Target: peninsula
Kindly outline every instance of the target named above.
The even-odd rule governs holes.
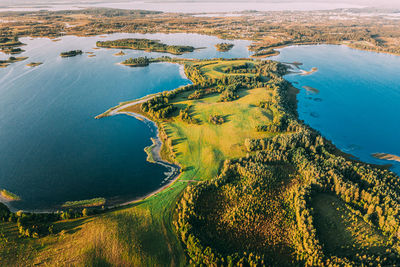
[[[119,64],[132,67],[141,67],[148,66],[150,62],[150,60],[146,57],[140,57],[136,58],[131,58],[127,59]]]
[[[391,238],[377,230],[380,226],[366,216],[373,202],[368,200],[373,188],[379,183],[379,172],[384,176],[389,186],[373,194],[388,196],[385,192],[395,185],[397,177],[389,171],[345,158],[335,146],[297,118],[296,107],[296,90],[281,77],[288,72],[287,66],[278,62],[237,59],[230,60],[213,59],[181,62],[185,67],[185,72],[194,84],[185,86],[138,101],[127,102],[117,108],[119,114],[137,114],[152,120],[157,124],[162,145],[161,156],[182,167],[182,174],[173,185],[178,186],[186,182],[192,184],[186,187],[175,211],[177,218],[173,223],[187,253],[194,264],[217,265],[227,262],[261,265],[289,265],[299,260],[293,254],[304,253],[301,259],[311,265],[316,262],[334,262],[338,264],[345,262],[357,265],[365,261],[363,255],[353,257],[339,251],[343,244],[354,244],[354,250],[367,254],[371,262],[381,262],[381,257],[373,251],[367,253],[365,247],[372,247],[372,240],[399,256],[398,245],[386,246]],[[346,174],[350,169],[357,170],[357,175],[348,182]],[[390,208],[397,201],[391,197],[391,205],[380,204],[378,210]],[[373,178],[367,189],[360,187],[364,180]],[[361,242],[356,244],[345,236],[352,236]],[[397,261],[400,257],[391,260],[387,257],[384,261],[389,264]],[[116,114],[111,110],[98,117]],[[293,240],[292,236],[303,236],[299,241]],[[321,246],[330,247],[327,253]],[[390,225],[381,228],[390,231]],[[153,146],[146,148],[148,155]],[[215,177],[207,181],[202,177]],[[155,195],[150,201],[157,203]],[[320,170],[321,165],[330,167]],[[370,176],[362,170],[369,170]],[[358,232],[358,227],[366,232]],[[259,229],[269,229],[259,233]],[[332,238],[339,235],[336,242]],[[333,222],[328,226],[325,221]],[[176,187],[171,186],[170,193]],[[210,259],[210,253],[215,256]]]
[[[11,192],[4,189],[2,189],[1,191],[0,189],[0,193],[1,197],[2,197],[8,201],[16,201],[20,200],[20,197],[17,195]]]

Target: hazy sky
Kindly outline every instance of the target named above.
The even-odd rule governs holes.
[[[0,0],[0,5],[7,5],[30,4],[41,4],[62,3],[69,4],[97,2],[128,2],[132,1],[147,2],[207,2],[260,2],[271,3],[294,2],[300,3],[303,2],[311,2],[334,3],[342,3],[359,5],[366,6],[389,7],[393,7],[400,8],[400,0],[252,0],[248,1],[240,0],[219,0],[215,1],[189,0]]]

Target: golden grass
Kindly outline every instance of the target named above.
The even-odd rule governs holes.
[[[178,163],[182,166],[183,170],[182,178],[189,180],[206,180],[211,179],[217,176],[220,167],[225,159],[241,157],[245,156],[247,152],[243,146],[245,138],[258,138],[270,136],[270,133],[262,133],[255,130],[256,125],[266,124],[273,119],[272,111],[262,109],[256,106],[262,101],[268,101],[271,93],[264,88],[258,88],[249,90],[239,90],[240,99],[232,102],[218,102],[219,96],[213,95],[197,100],[187,100],[187,96],[190,92],[181,95],[172,101],[173,104],[182,109],[188,105],[192,105],[191,111],[198,124],[189,124],[178,119],[174,119],[160,123],[160,127],[164,129],[171,141],[172,147]],[[225,121],[222,125],[214,125],[208,121],[209,116],[213,114],[218,114],[224,117]],[[125,108],[123,111],[137,112],[137,106]]]
[[[202,66],[201,70],[203,73],[211,78],[221,78],[222,76],[233,75],[244,75],[240,73],[236,74],[232,73],[233,74],[227,74],[222,71],[232,66],[246,64],[244,63],[250,64],[254,64],[254,61],[250,60],[241,60],[223,61],[217,60],[215,61],[208,61],[197,63],[197,65]],[[245,74],[248,76],[254,76],[254,74]]]

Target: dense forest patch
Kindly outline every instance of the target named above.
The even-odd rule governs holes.
[[[168,53],[176,55],[180,55],[189,52],[193,52],[195,48],[191,46],[173,45],[168,45],[161,42],[157,40],[130,38],[122,39],[107,41],[100,41],[96,42],[96,47],[112,48],[127,49],[144,50],[150,52],[157,52]]]
[[[384,236],[378,228],[365,221],[361,216],[354,214],[352,208],[347,204],[333,195],[327,194],[317,194],[311,198],[314,215],[317,234],[327,254],[338,256],[352,257],[354,255],[364,253],[367,251],[374,254],[379,253],[384,253],[388,245],[388,238]]]

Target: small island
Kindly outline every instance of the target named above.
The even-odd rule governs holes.
[[[176,55],[182,55],[183,53],[192,52],[196,49],[191,46],[169,45],[161,43],[159,40],[139,39],[128,38],[126,39],[122,39],[107,41],[99,41],[96,43],[97,47],[106,48],[132,49],[137,50],[143,50],[149,52],[155,52],[168,53]]]
[[[122,50],[119,52],[114,54],[114,56],[122,56],[126,55]]]
[[[93,198],[93,199],[74,201],[69,201],[65,202],[62,206],[64,208],[77,208],[88,207],[92,207],[101,206],[105,204],[106,200],[105,198]]]
[[[149,58],[145,57],[140,57],[136,58],[131,58],[127,59],[119,64],[132,67],[144,67],[149,65],[151,61]]]
[[[71,50],[73,51],[63,52],[59,55],[64,58],[68,57],[72,57],[83,54],[82,50]]]
[[[372,154],[373,157],[384,160],[387,160],[400,162],[400,156],[395,155],[391,154],[383,153],[376,153]]]
[[[274,49],[270,48],[266,49],[265,49],[257,51],[256,53],[251,56],[251,57],[256,58],[263,58],[273,56],[279,55],[280,53],[280,52]]]
[[[31,67],[35,67],[40,65],[44,63],[41,62],[33,62],[26,64],[26,66]]]
[[[218,43],[220,44],[216,44],[215,46],[218,51],[222,52],[226,52],[230,50],[234,47],[234,44],[228,43]]]
[[[1,197],[2,197],[8,201],[17,201],[22,199],[17,195],[11,192],[4,189],[3,188],[0,192]]]
[[[0,68],[4,68],[11,64],[12,63],[18,62],[21,61],[25,60],[29,57],[11,57],[7,60],[0,60]]]
[[[308,86],[302,86],[302,88],[303,88],[307,91],[313,93],[319,93],[319,90],[315,88]]]

